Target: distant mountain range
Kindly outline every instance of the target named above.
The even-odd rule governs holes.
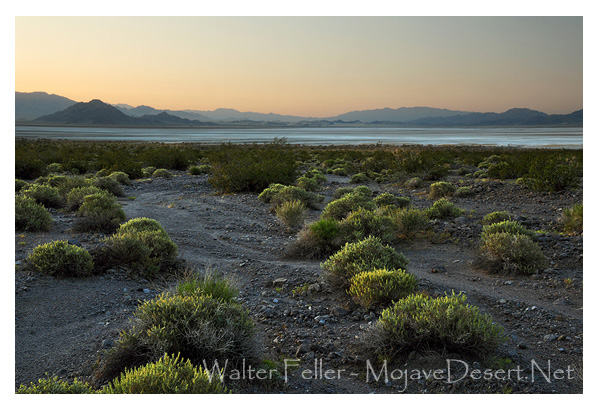
[[[86,103],[76,102],[67,98],[42,92],[30,93],[15,92],[15,121],[41,123],[70,125],[121,126],[174,127],[299,127],[370,126],[413,126],[448,127],[455,126],[583,126],[583,111],[579,110],[569,114],[559,115],[551,115],[538,111],[522,108],[515,108],[502,113],[481,113],[422,107],[401,108],[393,109],[389,108],[349,112],[338,116],[322,118],[311,117],[289,116],[272,113],[241,112],[233,109],[219,109],[211,111],[185,110],[160,110],[147,106],[134,107],[124,104],[111,105],[96,99]]]

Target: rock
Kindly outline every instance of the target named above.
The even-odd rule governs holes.
[[[320,284],[316,283],[314,283],[308,287],[308,292],[313,292],[313,293],[322,291],[321,290],[321,288]]]
[[[305,344],[300,344],[300,345],[297,350],[295,355],[296,357],[300,357],[301,355],[306,353],[309,352],[309,347]]]
[[[280,287],[286,284],[288,280],[285,278],[279,278],[272,281],[272,286],[275,287]]]
[[[522,349],[526,349],[527,347],[525,343],[519,343],[517,346],[517,348]]]
[[[68,240],[68,244],[73,245],[79,247],[81,247],[81,245],[80,241],[74,238],[72,238]]]
[[[331,313],[332,315],[342,317],[348,315],[350,312],[350,310],[343,307],[338,306],[331,309]]]
[[[546,342],[550,342],[554,341],[558,339],[558,335],[554,334],[548,334],[544,336],[543,339]]]
[[[101,345],[103,349],[107,349],[112,348],[115,344],[113,340],[111,339],[104,339],[101,344]]]

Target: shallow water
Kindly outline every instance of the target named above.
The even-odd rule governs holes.
[[[286,138],[289,143],[296,144],[319,145],[391,144],[395,145],[410,144],[437,145],[445,144],[462,145],[487,145],[506,146],[583,148],[583,132],[581,127],[474,127],[452,128],[360,128],[356,127],[334,128],[277,128],[255,129],[200,129],[178,128],[123,128],[75,127],[15,126],[15,137],[38,138],[55,138],[77,140],[143,141],[177,143],[184,142],[211,143],[230,142],[235,143],[268,142],[276,138]]]

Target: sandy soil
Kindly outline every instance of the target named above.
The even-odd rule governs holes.
[[[359,344],[379,312],[367,312],[353,305],[343,292],[332,289],[321,277],[320,261],[287,260],[282,257],[283,251],[294,238],[269,211],[269,205],[259,202],[256,194],[215,195],[204,176],[178,175],[174,178],[138,181],[125,188],[126,195],[135,199],[120,199],[128,218],[144,216],[158,220],[177,244],[184,261],[202,271],[210,266],[236,280],[241,290],[240,297],[256,322],[264,357],[281,363],[286,358],[301,358],[301,368],[289,372],[287,382],[274,388],[273,392],[301,393],[486,392],[582,392],[582,237],[549,234],[539,239],[551,267],[542,273],[528,277],[491,275],[476,266],[476,241],[481,231],[480,218],[491,211],[505,210],[519,216],[523,224],[535,230],[555,230],[561,209],[582,201],[582,191],[558,194],[534,194],[509,182],[473,182],[476,197],[453,200],[458,206],[471,212],[457,219],[432,224],[439,240],[424,238],[396,247],[410,259],[409,270],[422,280],[419,287],[432,294],[455,291],[465,292],[470,303],[478,306],[506,329],[508,339],[498,354],[511,368],[522,367],[523,378],[536,371],[536,380],[505,381],[465,378],[458,383],[421,379],[366,383],[365,354]],[[56,279],[26,270],[25,258],[36,245],[59,238],[79,241],[84,248],[91,248],[100,241],[101,235],[71,233],[76,215],[53,211],[55,222],[49,233],[16,233],[15,385],[36,380],[46,373],[68,379],[75,377],[88,381],[101,351],[112,346],[140,300],[154,297],[170,285],[131,279],[123,270],[110,270],[107,274],[81,279]],[[447,353],[410,354],[401,367],[408,369],[446,368]],[[573,368],[573,378],[544,382],[534,364],[546,371],[549,360],[552,370]],[[303,378],[302,371],[321,365],[323,369],[344,370],[338,378]],[[348,184],[349,178],[330,176],[321,192],[329,202],[335,189]],[[419,208],[429,206],[431,202],[420,190],[401,190]],[[374,191],[399,193],[398,188],[372,184]],[[266,388],[258,386],[243,389],[247,392],[264,392]],[[308,219],[317,219],[320,211],[312,210]],[[475,362],[468,362],[470,368],[481,366]],[[303,286],[304,292],[293,292]]]

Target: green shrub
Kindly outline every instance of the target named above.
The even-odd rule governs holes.
[[[176,294],[184,296],[197,295],[204,295],[223,302],[234,302],[235,297],[238,295],[238,291],[231,281],[218,275],[213,270],[207,270],[205,274],[201,276],[195,275],[177,284],[176,289]]]
[[[130,177],[127,173],[120,171],[115,171],[110,174],[109,177],[114,179],[121,184],[126,185],[130,185],[131,183]]]
[[[70,383],[59,380],[57,376],[52,377],[54,378],[47,378],[39,379],[37,383],[31,383],[27,385],[21,384],[16,394],[89,394],[94,393],[93,388],[86,383],[80,381],[75,378],[73,382]]]
[[[338,168],[333,168],[331,172],[332,172],[332,174],[340,176],[347,176],[348,174],[346,168],[342,167],[336,167]]]
[[[228,145],[224,145],[220,151],[211,156],[213,172],[209,182],[216,188],[224,192],[260,192],[271,184],[276,183],[288,185],[295,181],[297,174],[297,168],[293,151],[283,142],[276,140],[274,144],[246,146],[247,147]]]
[[[511,179],[519,177],[519,175],[515,167],[507,162],[502,161],[496,164],[490,164],[487,170],[487,174],[489,178],[504,179]]]
[[[315,191],[319,188],[319,184],[315,178],[310,178],[303,176],[302,176],[297,179],[297,186],[307,191]]]
[[[53,242],[40,245],[34,248],[32,252],[28,257],[28,261],[40,272],[57,277],[80,277],[90,275],[93,268],[93,263],[91,255],[83,248],[73,245],[68,244],[66,240],[58,240]]]
[[[296,240],[289,245],[285,251],[285,256],[291,258],[300,257],[312,259],[325,257],[329,256],[341,246],[341,240],[339,226],[339,222],[332,219],[321,219],[311,224],[300,231]]]
[[[67,208],[72,211],[78,210],[83,203],[84,196],[95,194],[103,194],[107,196],[113,196],[106,191],[94,186],[86,186],[84,187],[73,188],[66,196],[67,200]]]
[[[110,232],[117,228],[121,222],[125,220],[126,216],[121,206],[113,195],[106,193],[100,193],[98,194],[92,194],[84,196],[82,203],[78,210],[78,215],[83,218],[76,223],[76,228],[80,231],[93,231]]]
[[[139,218],[130,221],[122,225],[113,236],[106,239],[105,243],[108,247],[110,259],[114,265],[126,265],[136,274],[146,277],[153,277],[175,260],[178,248],[157,221],[149,219]]]
[[[413,189],[420,188],[424,185],[422,184],[424,184],[422,179],[418,177],[413,177],[406,182],[406,187]]]
[[[308,178],[313,179],[319,184],[326,182],[327,180],[326,176],[319,170],[313,168],[305,173],[304,176]]]
[[[110,177],[100,177],[92,180],[92,185],[110,193],[111,194],[118,197],[122,197],[125,195],[122,187],[118,181]]]
[[[338,220],[344,219],[351,212],[360,209],[373,210],[375,206],[374,202],[369,197],[353,192],[343,196],[339,199],[329,202],[324,209],[322,214],[322,218],[326,219],[330,218]]]
[[[342,187],[337,189],[336,189],[333,195],[334,199],[338,199],[344,196],[349,193],[351,193],[353,192],[353,188],[349,187]]]
[[[474,195],[474,194],[473,190],[469,187],[460,187],[456,189],[457,190],[453,193],[453,197],[460,198],[470,197]]]
[[[86,180],[83,176],[68,176],[58,182],[56,186],[59,192],[62,197],[66,198],[69,192],[75,188],[80,188],[90,186],[91,182],[90,180]]]
[[[165,169],[161,168],[160,169],[156,169],[152,174],[152,178],[162,178],[169,179],[173,178],[173,174],[169,171]]]
[[[28,186],[28,184],[26,181],[19,179],[15,179],[15,193],[17,193]]]
[[[488,234],[483,237],[480,250],[483,260],[490,271],[494,272],[510,274],[533,274],[545,268],[547,264],[541,249],[529,236],[522,234],[513,234],[506,232],[495,232],[497,233]]]
[[[393,209],[388,212],[395,225],[397,233],[400,237],[411,238],[416,233],[425,229],[428,223],[429,219],[426,212],[412,208],[405,208],[401,209]]]
[[[58,172],[62,171],[62,165],[59,163],[55,163],[57,162],[49,164],[46,167],[46,172],[49,173],[58,173]]]
[[[569,234],[582,235],[583,231],[583,205],[581,202],[580,204],[576,204],[571,208],[564,209],[561,218],[561,223],[565,232]]]
[[[435,166],[430,169],[426,171],[425,179],[428,180],[432,180],[434,181],[439,180],[445,177],[449,174],[449,168],[445,166]]]
[[[456,190],[456,187],[451,183],[442,181],[431,184],[429,194],[429,198],[434,199],[438,199],[444,197],[451,197]]]
[[[393,247],[383,244],[380,239],[373,237],[369,237],[361,241],[354,243],[348,243],[340,250],[325,261],[322,266],[325,271],[332,280],[346,286],[354,275],[364,271],[371,271],[377,269],[387,269],[391,270],[400,269],[405,270],[409,261],[406,257],[396,251]]]
[[[374,343],[378,346],[380,353],[387,356],[414,351],[432,351],[484,356],[493,353],[504,340],[503,329],[492,322],[492,318],[488,315],[481,314],[478,308],[467,304],[465,295],[455,295],[433,298],[419,294],[415,294],[402,299],[382,312],[376,325],[377,332]]]
[[[524,235],[532,237],[534,233],[530,230],[527,229],[522,225],[518,222],[509,220],[507,221],[503,221],[484,226],[481,235],[481,239],[484,240],[488,236],[497,233],[507,233],[515,235]]]
[[[348,292],[358,304],[366,308],[369,308],[375,305],[390,303],[413,293],[417,285],[417,280],[414,275],[407,273],[403,270],[396,270],[379,269],[371,271],[367,271],[359,273],[350,279],[350,284]]]
[[[315,209],[324,198],[323,196],[307,191],[299,187],[291,186],[287,186],[279,184],[273,184],[263,191],[259,196],[259,200],[272,203],[275,208],[285,202],[293,200],[297,200],[301,202],[307,207]]]
[[[62,206],[63,202],[61,195],[57,189],[46,184],[39,184],[35,183],[30,185],[25,189],[20,193],[34,199],[39,203],[48,208],[58,208]]]
[[[576,188],[580,185],[580,179],[582,175],[582,162],[575,159],[555,155],[547,159],[536,158],[531,165],[527,174],[523,176],[523,184],[529,188],[538,191],[546,191],[551,192],[562,191],[567,189]]]
[[[279,205],[275,209],[275,213],[280,220],[291,229],[299,227],[303,225],[306,215],[306,208],[303,202],[296,199],[285,201]]]
[[[469,173],[469,171],[466,167],[462,167],[458,169],[456,173],[459,175],[464,176]]]
[[[430,207],[426,211],[427,216],[432,219],[439,219],[452,218],[457,217],[461,215],[463,211],[457,207],[451,202],[444,198],[438,200]]]
[[[151,300],[146,301],[139,306],[134,313],[134,325],[132,329],[123,331],[115,347],[109,351],[100,373],[103,378],[113,378],[126,368],[130,368],[158,360],[165,354],[179,354],[196,365],[209,364],[216,360],[222,367],[227,360],[228,366],[234,367],[245,359],[250,364],[256,359],[256,353],[254,339],[254,326],[247,310],[237,303],[222,301],[200,293],[187,290],[182,295],[165,293]]]
[[[486,169],[490,167],[491,165],[499,163],[501,161],[501,157],[497,155],[494,154],[485,159],[484,161],[479,163],[477,167],[480,168]]]
[[[339,223],[339,229],[342,242],[353,242],[362,240],[367,237],[372,236],[377,237],[385,243],[393,243],[396,239],[395,225],[391,217],[372,211],[361,208],[350,212],[348,216]]]
[[[188,173],[191,175],[195,175],[208,174],[212,171],[212,167],[210,165],[204,164],[203,165],[197,166],[192,166],[188,169]]]
[[[350,181],[351,184],[358,184],[366,182],[369,180],[367,176],[363,173],[358,173],[351,176]]]
[[[95,176],[98,177],[108,177],[110,174],[110,170],[104,168],[96,172]]]
[[[144,177],[151,177],[154,172],[156,169],[156,167],[151,166],[147,166],[149,167],[142,168],[142,173]]]
[[[406,197],[398,197],[390,193],[382,193],[374,198],[373,201],[377,207],[398,207],[403,208],[407,207],[411,204],[411,200]]]
[[[51,175],[47,177],[46,182],[46,183],[52,187],[58,188],[58,187],[62,185],[70,178],[64,175]]]
[[[43,205],[38,203],[32,198],[20,195],[16,195],[15,198],[15,230],[36,231],[48,231],[53,220],[50,214]]]
[[[372,198],[373,194],[372,190],[366,186],[358,186],[354,188],[353,188],[352,192],[357,195],[360,195],[368,198]]]
[[[179,355],[170,355],[166,354],[156,362],[147,364],[125,372],[100,391],[106,394],[224,394],[229,393],[228,389],[223,385],[217,375],[212,376],[203,368],[194,366],[189,360],[185,361],[181,360]]]
[[[488,225],[512,220],[511,216],[508,212],[504,211],[495,211],[497,212],[492,212],[484,216],[482,220],[482,224],[484,225]]]

